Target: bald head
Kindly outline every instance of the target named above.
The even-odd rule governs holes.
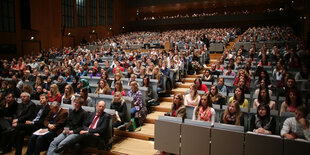
[[[96,106],[97,114],[100,115],[103,113],[106,105],[104,101],[102,100],[100,100],[97,104]]]

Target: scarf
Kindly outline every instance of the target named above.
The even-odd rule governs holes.
[[[199,120],[207,121],[210,122],[211,120],[211,112],[210,108],[206,108],[206,110],[204,110],[203,106],[200,106],[199,111]]]
[[[228,124],[235,124],[236,120],[236,115],[232,115],[229,113],[228,112],[225,118],[227,120]]]

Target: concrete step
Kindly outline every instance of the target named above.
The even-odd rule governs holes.
[[[191,85],[194,83],[190,82],[185,82],[187,83],[177,84],[176,83],[177,88],[188,88],[189,90],[190,86]]]
[[[197,74],[195,75],[186,75],[186,78],[193,78],[202,77],[204,75],[202,74]]]
[[[126,155],[130,154],[137,155],[153,155],[157,153],[158,151],[154,149],[154,141],[143,140],[139,139],[123,137],[119,137],[119,141],[114,144],[113,145],[111,150],[109,151],[114,152],[116,152],[120,154]]]
[[[160,101],[165,102],[173,102],[173,95],[170,97],[164,97],[160,98]]]
[[[157,120],[159,116],[164,116],[164,115],[166,112],[155,111],[147,115],[145,123],[150,123],[154,124],[155,120]]]
[[[189,89],[187,88],[175,88],[177,89],[172,89],[171,93],[172,92],[174,94],[180,93],[184,95],[184,93],[187,92],[185,91]]]
[[[140,131],[140,127],[137,126],[136,130],[134,132],[124,131],[116,129],[114,130],[114,134],[118,136],[124,137],[128,137],[133,138],[144,140],[153,140],[154,138],[154,124],[148,123],[144,123],[142,127],[141,125],[141,129]]]
[[[185,78],[185,82],[189,82],[193,83],[195,80],[195,78]]]
[[[170,112],[171,111],[171,107],[172,101],[170,102],[159,102],[161,103],[157,106],[152,106],[152,110],[155,111],[166,112]]]

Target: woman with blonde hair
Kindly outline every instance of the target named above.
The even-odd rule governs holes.
[[[190,87],[190,93],[186,95],[185,94],[184,100],[184,104],[186,105],[193,106],[197,106],[200,101],[201,98],[199,94],[198,93],[197,88],[195,84],[192,84]]]
[[[61,103],[61,99],[62,97],[60,93],[57,85],[56,84],[52,84],[50,90],[47,95],[48,97],[48,102],[58,101],[56,102]]]
[[[194,112],[192,120],[197,120],[211,122],[211,126],[213,126],[215,121],[215,117],[216,113],[214,109],[212,108],[212,104],[210,95],[204,94],[201,98],[201,99],[199,103],[197,107],[196,105]]]
[[[164,90],[163,89],[163,81],[160,71],[159,67],[155,67],[152,74],[151,79],[155,79],[158,80],[157,92]]]
[[[229,124],[233,125],[242,126],[244,125],[244,121],[243,114],[241,111],[239,104],[237,100],[231,100],[228,106],[222,115],[221,120],[220,122],[222,123]]]
[[[167,114],[165,114],[173,117],[180,117],[184,119],[186,116],[186,108],[184,104],[183,95],[179,93],[178,93],[174,95],[173,102],[171,110],[171,112]]]
[[[96,94],[110,94],[111,92],[111,90],[109,86],[107,81],[102,79],[100,79],[98,83],[98,86],[96,90],[95,91]]]
[[[74,98],[75,99],[73,87],[71,85],[67,85],[65,86],[64,95],[62,97],[61,104],[72,104],[73,106],[74,102]]]
[[[114,97],[111,103],[110,109],[114,109],[115,111],[115,118],[113,120],[113,127],[117,127],[125,123],[126,122],[128,122],[126,114],[127,112],[127,107],[125,101],[121,92],[119,91],[118,91],[114,93]]]

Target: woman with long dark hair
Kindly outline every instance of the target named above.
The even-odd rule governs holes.
[[[234,96],[229,99],[229,103],[233,100],[239,101],[238,102],[241,108],[247,108],[248,110],[248,101],[245,97],[243,89],[242,89],[238,87],[237,87],[234,92]]]
[[[260,104],[257,109],[257,114],[252,116],[251,121],[250,127],[250,131],[252,131],[256,133],[265,134],[274,134],[275,132],[276,124],[276,120],[272,117],[270,115],[270,109],[269,105],[265,104]]]

